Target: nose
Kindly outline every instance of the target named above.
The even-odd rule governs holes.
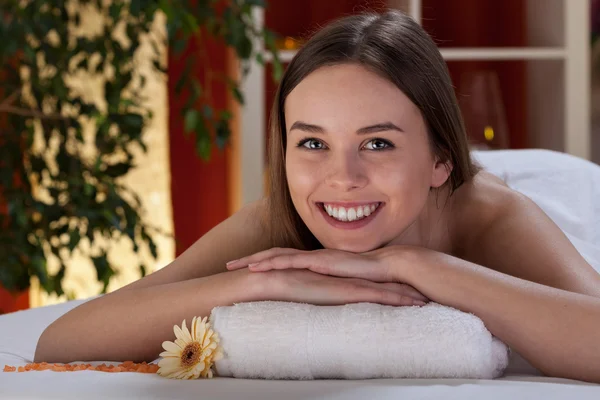
[[[344,191],[349,191],[362,188],[367,184],[367,176],[365,171],[358,158],[350,155],[339,155],[331,158],[326,168],[329,170],[326,180],[327,185],[337,190]]]

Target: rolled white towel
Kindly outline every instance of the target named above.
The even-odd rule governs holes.
[[[214,308],[210,318],[214,329],[220,336],[225,357],[215,363],[215,368],[219,376],[243,378],[286,379],[310,380],[315,379],[424,378],[476,378],[489,379],[501,376],[508,363],[509,350],[504,343],[492,336],[478,317],[452,308],[432,303],[422,307],[397,307],[366,303],[360,303],[341,306],[318,306],[299,303],[266,301],[237,304],[232,306]]]

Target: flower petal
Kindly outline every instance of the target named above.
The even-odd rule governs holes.
[[[168,376],[180,371],[180,370],[179,366],[173,366],[175,367],[169,366],[167,367],[160,367],[158,371],[158,375],[159,374],[162,376]]]
[[[177,339],[186,341],[183,333],[180,327],[176,325],[174,327],[174,333]]]
[[[175,366],[179,368],[181,365],[181,360],[178,356],[177,358],[173,357],[169,357],[167,358],[163,358],[158,362],[159,367],[166,367]]]
[[[163,341],[162,346],[165,350],[174,354],[180,354],[182,351],[184,349],[177,344],[170,341]]]
[[[190,379],[190,376],[193,376],[193,374],[190,374],[190,371],[186,369],[187,370],[183,370],[173,376],[178,379]]]
[[[180,347],[182,349],[184,349],[187,345],[188,343],[181,339],[175,339],[174,343]]]
[[[213,356],[213,361],[218,361],[224,358],[224,353],[219,349]]]
[[[198,318],[197,317],[193,317],[192,322],[190,328],[190,332],[192,339],[193,340],[197,340],[196,335],[197,322]]]
[[[193,340],[189,331],[186,325],[186,321],[184,319],[181,329],[184,335],[182,338],[188,342],[194,341]]]
[[[176,354],[170,352],[164,351],[159,354],[159,357],[164,358],[169,358],[180,359],[180,353]]]
[[[210,341],[211,341],[214,331],[211,329],[209,329],[204,337],[202,344],[203,347],[207,346]]]

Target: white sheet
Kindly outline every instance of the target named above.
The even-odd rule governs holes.
[[[543,377],[519,373],[517,359],[512,359],[513,364],[504,377],[496,380],[433,379],[324,380],[320,381],[273,381],[220,378],[190,381],[170,380],[154,374],[120,373],[113,374],[93,371],[68,372],[60,373],[49,371],[16,373],[0,373],[0,399],[130,399],[134,398],[157,399],[256,399],[346,399],[350,400],[415,398],[422,399],[455,399],[482,398],[493,400],[511,398],[528,398],[597,400],[600,396],[600,386],[571,380]],[[16,366],[24,365],[32,360],[39,336],[49,323],[86,300],[79,300],[63,304],[14,313],[0,317],[0,370],[6,364]]]
[[[479,152],[474,152],[473,156],[490,172],[500,177],[512,188],[528,196],[560,227],[578,250],[600,274],[600,166],[579,158],[562,153],[545,150],[526,150],[514,150]]]
[[[398,379],[347,381],[336,380],[318,381],[271,381],[218,378],[212,380],[172,381],[153,374],[120,373],[114,374],[91,371],[57,373],[52,371],[17,373],[0,373],[0,399],[128,399],[135,398],[158,399],[213,398],[224,399],[347,399],[351,400],[376,399],[452,399],[483,398],[491,400],[512,398],[600,400],[600,386],[577,381],[536,376],[536,372],[514,352],[504,378],[493,380],[436,380]],[[505,179],[510,186],[525,193],[540,205],[571,238],[575,238],[587,252],[588,259],[594,261],[600,260],[600,233],[596,227],[600,229],[600,201],[596,200],[600,194],[600,168],[578,159],[556,153],[541,151],[524,150],[506,152],[476,153],[476,157],[492,172]],[[80,300],[63,304],[0,316],[0,371],[6,364],[18,366],[31,362],[39,336],[52,321],[84,301]],[[555,182],[565,186],[554,186]],[[558,193],[560,187],[567,188]]]

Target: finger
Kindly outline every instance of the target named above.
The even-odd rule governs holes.
[[[375,282],[386,282],[385,273],[372,264],[369,259],[347,254],[323,250],[315,250],[317,251],[298,252],[291,254],[278,255],[274,257],[248,266],[251,271],[259,272],[271,270],[292,269],[306,269],[320,274],[346,278],[354,278],[367,280]]]
[[[409,285],[400,283],[380,283],[368,281],[365,280],[362,284],[380,290],[387,290],[395,292],[412,298],[412,299],[422,301],[426,303],[431,299],[429,299],[413,287]]]
[[[259,252],[246,257],[231,261],[226,264],[226,268],[229,270],[234,270],[246,267],[250,264],[254,264],[273,257],[278,255],[287,254],[292,254],[296,252],[300,252],[300,250],[288,248],[271,248],[271,249]]]
[[[251,271],[259,272],[273,270],[296,269],[307,269],[320,274],[328,275],[343,276],[332,273],[336,265],[334,259],[323,252],[316,251],[310,252],[297,252],[278,255],[266,260],[248,266]],[[344,276],[352,276],[348,271]]]
[[[314,263],[314,258],[309,255],[291,253],[281,254],[249,265],[249,269],[253,271],[267,271],[272,270],[295,269],[310,269],[311,264]]]
[[[426,303],[420,300],[413,299],[413,298],[394,291],[389,290],[373,289],[368,289],[360,294],[365,296],[365,301],[379,304],[395,306],[422,306],[426,304]]]
[[[417,300],[422,300],[420,301],[428,302],[430,299],[425,296],[415,288],[411,286],[406,284],[396,283],[384,283],[379,285],[384,286],[388,290],[397,291],[404,294],[409,296]]]

